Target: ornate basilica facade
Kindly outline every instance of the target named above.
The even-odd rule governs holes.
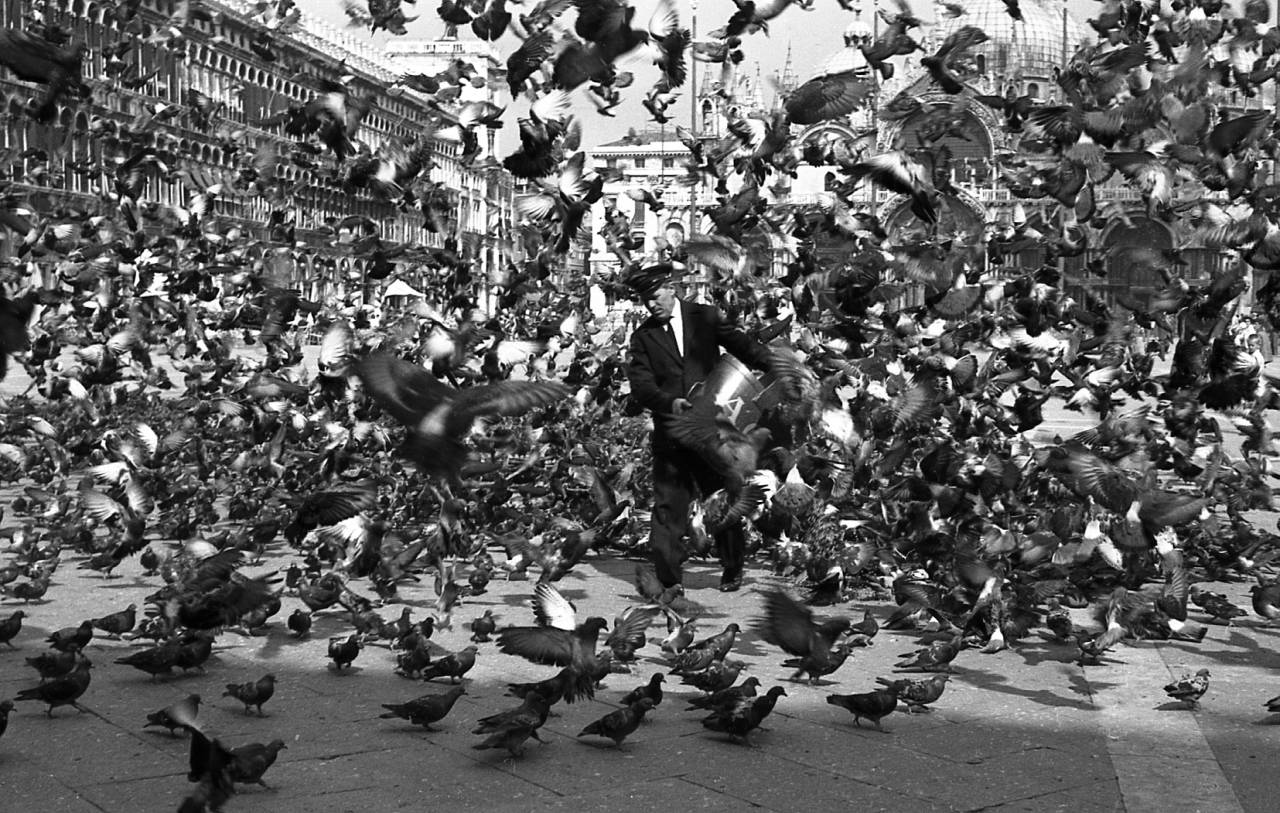
[[[923,110],[900,118],[884,114],[885,106],[904,90],[927,107],[935,103],[955,104],[957,98],[941,93],[918,63],[920,54],[931,52],[949,33],[966,24],[984,29],[989,39],[972,49],[977,75],[965,79],[977,94],[1028,96],[1034,106],[1059,102],[1057,75],[1082,44],[1096,41],[1094,30],[1074,17],[1059,0],[1022,0],[1022,21],[1013,21],[1003,0],[971,0],[960,17],[950,17],[938,4],[919,53],[895,61],[895,75],[881,82],[873,103],[843,119],[829,120],[792,133],[801,142],[830,138],[854,145],[868,154],[920,145],[917,133],[929,124]],[[950,151],[953,194],[945,195],[940,232],[1009,236],[1015,259],[988,255],[989,272],[999,274],[1002,262],[1030,268],[1040,263],[1041,252],[1013,239],[1014,225],[1032,232],[1058,209],[1053,199],[1018,199],[1001,178],[1000,156],[1013,154],[1021,135],[1008,132],[1001,112],[970,98],[937,145]],[[1232,260],[1216,249],[1200,248],[1171,224],[1149,217],[1139,192],[1117,174],[1095,189],[1094,239],[1082,255],[1062,261],[1070,283],[1086,262],[1107,274],[1089,281],[1090,287],[1104,296],[1121,289],[1141,298],[1163,284],[1148,267],[1127,261],[1128,251],[1181,248],[1187,280],[1203,279]],[[639,186],[664,189],[664,211],[652,212],[636,202],[632,231],[646,237],[646,251],[657,237],[678,240],[687,230],[710,231],[703,211],[717,203],[713,191],[676,184],[688,151],[674,136],[674,123],[594,150],[595,164],[617,169],[623,178],[608,188],[624,211],[633,204],[624,191]],[[788,66],[775,80],[776,95],[765,94],[758,78],[735,77],[733,92],[725,95],[712,81],[703,81],[689,123],[704,140],[723,136],[729,115],[754,112],[767,114],[798,81]],[[801,164],[792,178],[775,172],[762,189],[774,210],[828,204],[834,196],[827,188],[839,175],[836,167]],[[802,75],[819,76],[854,70],[873,74],[858,46],[877,36],[878,14],[855,1],[853,20],[844,33],[844,47]],[[911,227],[914,218],[905,199],[866,183],[858,185],[850,201],[854,210],[876,214],[891,236]],[[1271,84],[1251,98],[1229,93],[1228,106],[1235,112],[1262,107],[1275,109]],[[605,274],[612,259],[598,236],[592,251],[592,267]],[[756,256],[777,273],[785,263],[785,253],[776,246]],[[818,252],[838,257],[846,249],[839,238],[828,238]]]

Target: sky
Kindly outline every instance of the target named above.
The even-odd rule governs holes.
[[[770,24],[770,34],[758,33],[744,39],[745,64],[753,75],[757,62],[764,80],[782,69],[790,49],[793,70],[802,81],[812,77],[834,53],[843,47],[843,30],[855,19],[854,12],[841,9],[838,0],[813,0],[811,11],[791,6]],[[641,103],[657,72],[642,56],[630,55],[620,67],[635,73],[636,83],[623,91],[624,100],[612,118],[599,115],[587,101],[576,107],[584,121],[583,147],[589,148],[624,136],[630,128],[644,129],[649,115]],[[691,0],[675,0],[683,26],[695,22],[697,39],[724,25],[736,9],[733,0],[697,0],[696,22],[690,12]],[[365,39],[381,49],[392,37],[382,32],[371,38],[366,29],[344,28],[348,20],[340,0],[312,0],[304,6],[305,10],[344,30],[353,37]],[[416,5],[404,4],[407,15],[419,14],[418,20],[408,25],[406,39],[434,39],[444,34],[444,25],[437,12],[438,0],[418,0]],[[1080,21],[1096,15],[1100,3],[1092,0],[1068,0],[1068,8]],[[635,0],[637,27],[645,27],[657,0]],[[912,10],[921,20],[933,20],[932,3],[911,2]],[[504,56],[519,47],[519,41],[509,32],[497,45]],[[862,0],[862,19],[870,24],[874,11],[872,0]],[[674,109],[690,111],[690,93],[687,87]],[[536,5],[527,0],[523,6],[508,2],[511,13],[526,13]],[[459,29],[460,38],[471,38],[469,26]],[[688,121],[688,112],[672,117],[678,122]],[[882,8],[895,8],[891,1],[880,0]],[[916,31],[917,40],[924,35]]]

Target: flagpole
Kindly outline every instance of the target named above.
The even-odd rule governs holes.
[[[878,108],[883,81],[878,67],[868,64],[874,89],[872,100],[870,120],[873,128],[878,128]],[[873,219],[878,217],[878,187],[873,181],[869,184],[870,198],[870,215]],[[872,0],[872,42],[878,39],[878,25],[879,19],[878,0]],[[879,149],[879,137],[877,132],[875,149]]]
[[[699,136],[698,129],[698,110],[699,104],[697,78],[697,71],[698,59],[690,53],[690,129],[691,137],[696,140]],[[698,204],[698,194],[702,181],[701,170],[698,170],[698,182],[690,186],[690,220],[689,235],[694,234],[697,230]],[[697,0],[690,0],[691,17],[690,22],[690,37],[691,49],[696,48],[697,34],[697,15],[698,5]]]

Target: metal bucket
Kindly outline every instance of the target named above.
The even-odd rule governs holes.
[[[691,392],[691,400],[698,402],[710,401],[719,406],[736,427],[743,429],[758,421],[761,413],[755,401],[765,389],[753,371],[735,357],[727,353],[721,356],[708,378]]]

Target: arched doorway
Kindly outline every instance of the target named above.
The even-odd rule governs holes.
[[[950,194],[940,194],[938,200],[937,210],[938,218],[936,232],[940,234],[962,233],[976,236],[981,234],[985,226],[984,214],[959,196]],[[893,241],[895,235],[923,230],[933,230],[928,225],[915,216],[911,209],[911,201],[903,195],[891,202],[882,221],[885,230]]]
[[[1102,248],[1108,293],[1113,295],[1120,290],[1139,302],[1146,303],[1155,291],[1164,287],[1165,283],[1157,269],[1171,265],[1164,253],[1173,247],[1172,236],[1166,226],[1149,218],[1138,216],[1126,222],[1115,223],[1105,235]]]
[[[992,172],[993,141],[985,126],[973,112],[965,112],[957,119],[949,118],[944,121],[928,113],[917,113],[905,122],[895,141],[906,152],[925,150],[936,154],[944,146],[950,153],[954,182],[960,184],[989,183]]]
[[[922,221],[912,212],[910,200],[902,195],[894,201],[883,220],[883,227],[889,238],[883,242],[884,249],[900,256],[915,254],[923,258],[932,253],[932,260],[924,260],[905,273],[914,282],[905,286],[899,306],[908,307],[922,304],[927,289],[935,290],[949,286],[957,273],[968,273],[985,262],[983,250],[967,250],[965,246],[979,246],[985,223],[984,215],[976,206],[956,195],[944,194],[939,196],[936,229]],[[924,249],[924,245],[934,240],[934,235],[948,236],[948,243],[935,243],[932,249]]]

